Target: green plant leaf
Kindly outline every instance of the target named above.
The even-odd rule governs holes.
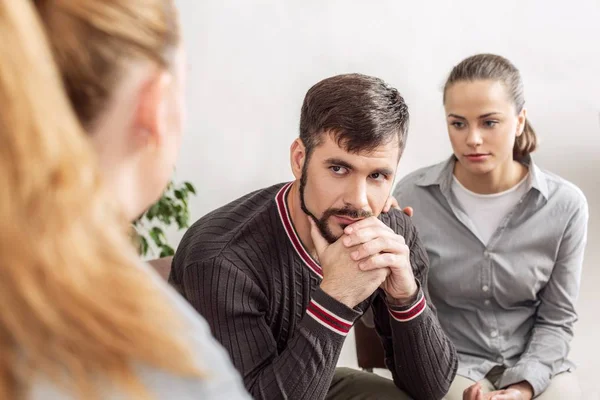
[[[139,253],[143,256],[147,255],[149,248],[148,242],[146,238],[144,236],[140,235],[139,237],[138,235],[139,247]]]
[[[186,197],[183,191],[179,189],[178,189],[174,191],[174,194],[177,199],[184,200]]]
[[[145,215],[148,221],[152,221],[157,215],[159,211],[159,206],[157,202],[156,204],[155,204],[149,208]]]
[[[134,243],[138,247],[140,255],[145,256],[155,250],[160,252],[160,257],[174,254],[174,250],[168,243],[167,238],[161,226],[166,227],[176,225],[178,229],[183,229],[189,226],[189,215],[188,200],[191,193],[195,195],[196,191],[195,187],[188,181],[176,185],[172,180],[168,185],[160,199],[153,205],[140,217],[132,223],[136,228]]]
[[[161,249],[159,257],[165,257],[174,255],[174,249],[170,246],[165,244],[165,245],[162,246]]]
[[[196,193],[195,187],[189,182],[184,182],[184,186],[186,187],[188,191],[195,195]]]
[[[161,200],[161,202],[159,205],[159,212],[157,216],[158,219],[167,226],[169,226],[171,222],[174,212],[172,204],[165,200]]]
[[[154,226],[149,232],[149,233],[152,238],[157,244],[160,243],[165,243],[166,241],[166,236],[164,232],[160,227],[156,226]]]
[[[179,229],[183,229],[187,227],[188,225],[188,221],[186,217],[185,219],[185,215],[177,215],[176,218],[176,222],[178,226]]]

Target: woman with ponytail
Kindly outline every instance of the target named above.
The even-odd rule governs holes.
[[[455,345],[459,356],[458,374],[447,396],[447,400],[524,399],[578,399],[580,395],[573,364],[567,357],[577,315],[575,311],[587,234],[588,208],[584,195],[576,186],[536,166],[530,155],[537,147],[536,134],[527,119],[522,78],[512,62],[498,55],[480,54],[464,59],[451,71],[444,88],[444,102],[449,136],[454,154],[446,162],[416,171],[399,182],[394,194],[400,204],[414,206],[414,220],[430,258],[429,288],[441,325]]]
[[[161,194],[172,168],[179,143],[182,75],[182,55],[173,3],[166,0],[42,1],[0,0],[0,207],[0,399],[229,399],[246,398],[241,381],[224,352],[211,337],[206,323],[148,267],[141,264],[128,236],[128,220],[138,215]],[[65,86],[76,108],[75,114],[65,93]],[[80,121],[89,130],[91,141],[84,134]]]

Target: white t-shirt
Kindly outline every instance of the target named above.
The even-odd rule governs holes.
[[[452,191],[458,200],[464,211],[474,224],[478,234],[483,242],[487,245],[491,237],[498,227],[502,220],[527,192],[527,174],[517,185],[503,192],[491,194],[481,194],[475,193],[469,190],[462,185],[455,176],[453,176]]]

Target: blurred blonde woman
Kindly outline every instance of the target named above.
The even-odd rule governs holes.
[[[126,398],[187,399],[248,398],[224,351],[213,340],[205,322],[145,265],[141,265],[128,237],[127,219],[132,219],[158,198],[167,181],[178,151],[181,114],[182,56],[174,4],[167,0],[37,1],[38,15],[31,1],[0,0],[0,208],[0,399],[121,399]],[[91,134],[93,148],[85,136],[63,89],[60,72],[80,120]],[[60,71],[56,68],[47,38],[55,52]],[[39,20],[40,14],[46,24],[47,36]]]

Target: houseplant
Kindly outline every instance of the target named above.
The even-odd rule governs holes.
[[[172,226],[176,226],[180,230],[189,227],[189,212],[188,201],[191,195],[196,195],[195,187],[189,182],[184,182],[177,184],[171,181],[160,199],[152,206],[139,218],[134,222],[135,234],[140,254],[143,258],[151,257],[164,257],[174,255],[174,249],[168,242],[165,232],[165,230]]]

